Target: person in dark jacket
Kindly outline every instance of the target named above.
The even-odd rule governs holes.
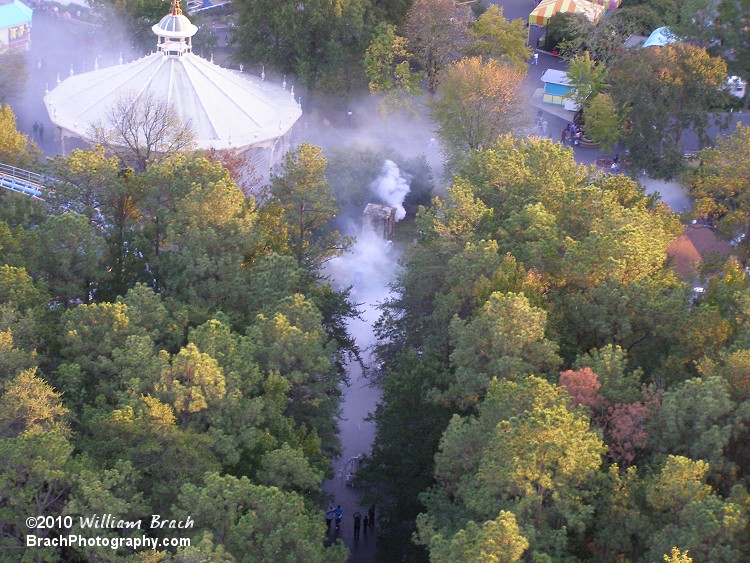
[[[330,531],[331,524],[334,517],[334,513],[335,511],[332,504],[327,507],[328,508],[325,513],[325,520],[327,528],[327,532]]]
[[[361,521],[361,515],[359,512],[355,512],[353,516],[354,524],[354,539],[358,539],[360,535]]]

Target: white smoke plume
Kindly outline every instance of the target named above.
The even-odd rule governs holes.
[[[402,204],[410,190],[409,181],[401,173],[397,165],[392,160],[386,160],[384,164],[379,177],[370,184],[370,190],[380,198],[383,202],[392,207],[396,208],[396,213],[395,220],[399,221],[405,217],[406,212]]]

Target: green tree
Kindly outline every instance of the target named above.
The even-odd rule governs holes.
[[[345,562],[348,552],[340,543],[327,548],[323,546],[324,528],[316,511],[306,508],[301,497],[294,493],[281,491],[274,487],[266,487],[252,484],[246,477],[221,476],[216,473],[207,473],[201,485],[186,484],[182,486],[178,502],[173,510],[179,518],[193,517],[196,524],[195,532],[196,536],[204,530],[212,532],[215,544],[221,544],[236,557],[244,561],[278,559],[285,561],[324,561]]]
[[[26,82],[28,79],[28,71],[26,59],[21,51],[15,51],[9,50],[5,45],[0,48],[0,86],[0,105],[6,104],[12,99],[16,97],[24,90]]]
[[[437,125],[437,132],[444,144],[447,153],[454,162],[470,151],[478,151],[490,146],[503,134],[510,132],[519,121],[521,115],[520,96],[523,73],[510,66],[490,59],[485,61],[478,57],[459,61],[447,70],[436,97],[430,104],[431,116]]]
[[[217,471],[221,468],[218,461],[211,449],[212,443],[207,434],[181,429],[177,426],[175,414],[171,407],[150,396],[142,395],[136,403],[110,411],[92,408],[87,409],[82,420],[83,435],[78,442],[82,450],[99,463],[102,468],[114,468],[119,460],[130,462],[137,472],[137,489],[147,499],[154,513],[167,513],[183,485],[200,482],[206,472]]]
[[[136,486],[138,476],[131,462],[117,461],[112,469],[102,469],[86,458],[76,458],[70,465],[71,483],[64,514],[73,517],[72,533],[86,534],[85,528],[81,526],[82,519],[89,518],[93,515],[111,514],[115,519],[132,520],[141,519],[148,508]],[[125,549],[115,551],[109,547],[90,548],[80,547],[75,550],[80,557],[104,561],[122,559],[125,555]],[[121,530],[101,529],[99,535],[111,538],[119,537]]]
[[[65,418],[68,411],[62,404],[60,394],[52,389],[44,380],[37,376],[33,368],[19,374],[5,385],[0,400],[0,490],[4,491],[0,497],[0,548],[11,549],[16,553],[30,560],[55,560],[59,558],[59,549],[43,547],[26,547],[24,539],[29,530],[27,523],[28,514],[43,516],[61,515],[69,477],[65,471],[65,465],[70,458],[74,447],[67,441],[70,433]],[[56,527],[52,526],[34,531],[40,537],[54,537],[62,531]]]
[[[612,148],[617,146],[620,142],[623,136],[623,130],[624,122],[609,93],[600,93],[590,101],[586,108],[585,131],[588,137],[599,143],[602,151],[607,152]]]
[[[123,32],[123,26],[127,37],[132,38],[142,49],[154,49],[154,35],[151,30],[151,26],[158,23],[169,11],[167,6],[159,0],[131,0],[124,2],[118,2],[114,0],[94,0],[91,5],[95,13],[99,15],[99,23],[106,27],[111,35],[116,36]]]
[[[107,251],[104,258],[111,272],[110,293],[121,294],[127,291],[128,284],[142,276],[147,266],[139,255],[135,239],[141,212],[137,206],[140,195],[137,189],[134,175],[130,169],[121,169],[117,158],[107,156],[103,147],[98,146],[90,150],[76,150],[67,157],[58,156],[47,163],[51,189],[45,200],[56,213],[74,212],[85,216],[89,223],[101,230],[107,241]]]
[[[337,449],[336,425],[332,421],[337,411],[340,393],[338,385],[340,376],[332,364],[331,344],[321,325],[321,315],[314,305],[298,294],[285,299],[274,314],[268,316],[261,314],[247,332],[252,348],[253,357],[262,371],[266,373],[277,373],[288,382],[290,402],[286,412],[299,424],[316,431],[322,439],[324,450],[329,454]]]
[[[170,368],[164,371],[161,376],[161,381],[156,390],[166,401],[174,407],[176,414],[181,417],[180,426],[184,428],[191,422],[196,421],[199,429],[205,428],[206,422],[203,412],[216,407],[224,397],[226,392],[224,375],[217,362],[207,354],[201,353],[195,345],[191,343],[181,350],[172,360]]]
[[[13,267],[5,264],[0,267],[0,303],[11,305],[20,311],[24,311],[47,304],[47,299],[44,293],[34,281],[24,268]]]
[[[578,14],[560,11],[549,18],[545,38],[544,49],[551,51],[556,49],[558,50],[568,41],[576,39],[580,28],[590,24],[582,14]]]
[[[5,385],[4,393],[0,397],[0,436],[7,438],[15,438],[22,434],[29,436],[34,434],[55,433],[65,436],[71,434],[64,419],[69,410],[63,406],[61,399],[62,395],[51,388],[47,382],[36,375],[36,369],[32,368],[23,371]]]
[[[277,487],[284,490],[294,490],[301,494],[310,495],[320,487],[324,477],[323,472],[311,466],[309,461],[300,449],[293,448],[285,443],[281,448],[268,452],[263,456],[258,474],[258,479],[262,485]]]
[[[359,475],[366,486],[372,486],[378,511],[378,528],[383,537],[378,545],[385,557],[393,560],[406,554],[424,558],[425,552],[412,541],[417,515],[425,509],[418,496],[433,483],[435,455],[443,430],[447,424],[451,413],[446,407],[429,403],[425,397],[425,382],[444,374],[446,367],[433,355],[420,356],[415,350],[401,350],[394,363],[394,368],[383,381],[383,402],[379,404],[374,414],[377,430],[371,454]]]
[[[618,10],[609,14],[595,24],[582,14],[577,14],[572,18],[564,20],[563,29],[564,35],[561,42],[558,46],[563,57],[570,58],[590,54],[591,59],[599,64],[609,65],[622,53],[622,46],[628,37],[636,33],[634,24],[626,18],[621,17]]]
[[[571,89],[570,95],[565,95],[570,97],[578,107],[584,109],[587,115],[591,103],[597,98],[598,94],[607,88],[607,67],[602,62],[596,62],[591,59],[588,50],[582,54],[578,54],[571,60],[567,71],[568,83]]]
[[[422,78],[420,74],[412,71],[409,60],[411,56],[407,49],[407,43],[406,39],[396,34],[396,26],[382,21],[375,29],[370,43],[365,52],[364,60],[365,72],[369,81],[369,89],[371,94],[384,94],[387,109],[408,106],[408,96],[413,96],[422,93],[419,84]]]
[[[113,184],[118,183],[119,167],[117,158],[106,156],[103,147],[97,146],[91,150],[75,150],[67,157],[58,155],[48,162],[50,176],[54,179],[49,187],[55,190],[45,198],[57,213],[69,211],[84,215],[91,224],[98,227],[103,227],[113,219],[109,216],[102,216],[103,207],[107,199],[108,192],[113,189]]]
[[[658,526],[648,538],[649,559],[656,560],[660,555],[669,551],[672,545],[681,545],[699,561],[716,561],[727,562],[739,560],[746,540],[742,535],[748,522],[747,510],[731,499],[723,499],[714,492],[711,486],[705,483],[709,468],[707,463],[678,456],[669,456],[660,472],[646,482],[646,498],[652,511],[652,517]]]
[[[33,368],[37,365],[38,361],[35,350],[29,351],[20,349],[14,345],[13,333],[10,327],[4,331],[0,330],[0,381],[5,381],[14,377],[25,370]]]
[[[236,4],[238,23],[232,38],[238,48],[238,56],[249,63],[272,65],[285,72],[293,72],[309,85],[314,85],[324,77],[351,71],[351,66],[340,64],[349,60],[341,57],[348,52],[363,53],[368,35],[367,26],[372,3],[368,0],[346,0],[335,2],[316,0],[301,3],[291,0],[242,0]]]
[[[586,418],[566,410],[567,396],[563,390],[533,376],[517,382],[495,380],[491,383],[484,401],[479,404],[477,417],[453,417],[443,436],[434,462],[437,485],[421,496],[428,511],[418,519],[420,540],[429,542],[437,532],[444,538],[451,537],[469,521],[481,522],[496,519],[499,509],[515,514],[522,536],[528,540],[533,555],[563,556],[568,535],[581,537],[590,519],[595,488],[594,480],[604,449],[603,444],[590,430]]]
[[[678,22],[669,28],[672,33],[692,44],[704,49],[708,49],[712,40],[716,39],[717,33],[714,23],[719,16],[718,3],[711,0],[682,0]]]
[[[690,187],[690,194],[695,200],[694,214],[699,217],[705,217],[717,223],[719,233],[726,239],[739,239],[738,246],[743,262],[750,258],[750,159],[747,155],[750,150],[750,126],[738,126],[734,133],[718,140],[717,146],[701,150],[699,168],[687,174],[686,179]]]
[[[593,489],[591,481],[601,464],[601,458],[606,449],[600,439],[589,430],[589,421],[569,412],[563,407],[553,407],[545,409],[534,409],[509,420],[501,422],[480,463],[475,489],[467,494],[467,506],[483,514],[499,503],[516,514],[523,534],[529,541],[532,550],[558,557],[565,552],[566,535],[583,536],[589,522],[591,511],[589,505]]]
[[[750,23],[750,0],[721,0],[718,5],[721,28],[720,32],[725,55],[724,57],[728,62],[730,72],[742,76],[747,82],[750,77],[750,39],[745,31]],[[747,109],[750,102],[747,86],[744,101],[744,108]]]
[[[287,152],[281,173],[271,178],[271,193],[273,198],[283,208],[284,218],[289,230],[289,245],[292,255],[297,259],[298,265],[310,273],[315,273],[323,263],[333,257],[341,254],[352,242],[349,238],[340,236],[338,232],[329,230],[327,226],[339,209],[330,191],[325,175],[325,171],[327,162],[320,148],[304,143],[295,151]]]
[[[511,512],[501,511],[496,519],[484,522],[481,526],[472,521],[468,522],[466,528],[459,531],[451,538],[444,538],[438,534],[430,540],[430,560],[439,563],[477,562],[494,563],[512,563],[521,560],[523,554],[529,546],[528,542],[521,534],[515,517]]]
[[[705,141],[706,131],[712,120],[710,110],[715,104],[725,83],[727,71],[725,63],[717,57],[712,57],[705,51],[691,45],[676,43],[657,49],[642,49],[628,52],[614,62],[610,69],[611,94],[619,107],[625,108],[629,124],[625,140],[631,151],[631,157],[636,164],[650,171],[667,177],[677,173],[682,155],[682,134],[689,129]]]
[[[526,35],[523,24],[520,20],[510,21],[504,17],[503,7],[492,4],[487,9],[470,27],[469,38],[471,42],[468,48],[468,55],[489,56],[496,60],[505,63],[524,73],[531,50],[526,44]]]
[[[220,165],[203,158],[184,158],[165,164],[158,175],[169,174],[166,201],[151,200],[154,206],[153,229],[148,234],[156,254],[152,272],[157,275],[156,282],[165,294],[188,305],[188,312],[202,322],[218,309],[223,309],[238,322],[247,322],[247,303],[244,293],[247,289],[247,279],[253,263],[263,251],[265,234],[258,224],[259,215],[253,199],[247,198],[231,179],[227,170]]]
[[[455,346],[450,361],[456,368],[456,380],[441,396],[442,400],[454,402],[464,408],[474,405],[482,398],[492,377],[513,378],[536,372],[546,373],[555,369],[559,364],[560,360],[556,353],[557,347],[553,342],[545,338],[546,312],[531,305],[525,295],[493,293],[480,312],[468,322],[454,318],[450,326],[451,339]]]
[[[600,349],[593,349],[577,358],[575,365],[576,369],[590,368],[598,376],[598,380],[601,384],[601,393],[604,398],[611,403],[620,403],[624,404],[631,403],[639,399],[642,379],[644,374],[641,368],[631,369],[628,362],[627,353],[623,348],[617,345],[608,344]]]
[[[652,433],[658,432],[659,439],[656,445],[659,451],[674,455],[684,455],[691,458],[704,460],[710,464],[713,471],[730,478],[736,469],[728,456],[728,448],[734,437],[750,420],[750,412],[738,406],[731,398],[727,381],[719,377],[691,379],[671,388],[665,392],[661,408],[653,423],[655,427]]]
[[[406,16],[404,27],[404,34],[409,44],[409,52],[413,54],[419,70],[425,73],[429,92],[434,94],[441,79],[441,74],[455,58],[459,47],[464,40],[468,31],[469,9],[464,5],[458,5],[452,0],[414,0]]]
[[[66,308],[78,300],[87,303],[91,301],[100,281],[106,277],[102,264],[105,246],[104,238],[94,227],[89,224],[84,216],[68,213],[52,217],[38,227],[37,234],[41,251],[38,258],[38,273],[45,282],[52,298]]]

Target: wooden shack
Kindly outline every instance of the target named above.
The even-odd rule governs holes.
[[[396,212],[396,208],[379,204],[368,203],[364,211],[363,232],[371,232],[386,240],[390,239],[393,234]]]

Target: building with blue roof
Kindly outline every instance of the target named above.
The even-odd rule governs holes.
[[[6,49],[17,50],[27,50],[30,48],[31,36],[32,18],[33,10],[24,4],[19,0],[0,0],[0,52]]]

